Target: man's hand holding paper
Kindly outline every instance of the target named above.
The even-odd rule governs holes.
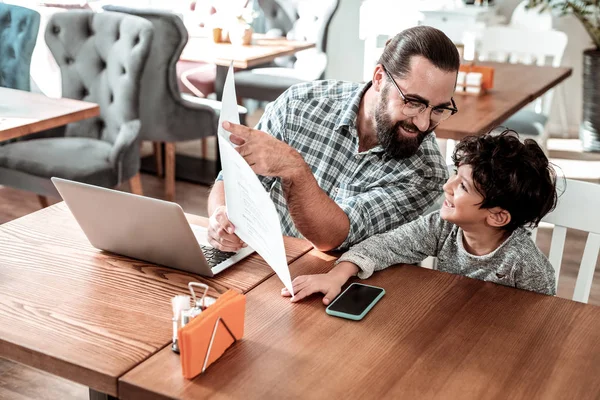
[[[231,123],[227,121],[223,123],[223,128],[231,133],[230,141],[239,147],[235,148],[241,156],[245,159],[255,173],[259,175],[280,177],[285,180],[292,180],[294,176],[302,172],[308,167],[298,152],[287,144],[264,132],[241,125]]]
[[[228,218],[227,211],[225,206],[219,206],[209,218],[208,237],[208,241],[211,246],[225,252],[236,252],[247,245],[235,234],[235,227]]]

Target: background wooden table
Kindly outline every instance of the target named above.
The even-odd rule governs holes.
[[[0,87],[0,141],[19,137],[64,125],[69,123],[100,115],[99,105],[93,103],[64,98],[51,98],[42,94]]]
[[[246,69],[272,62],[278,57],[292,55],[299,51],[314,48],[316,43],[288,40],[284,38],[265,38],[260,35],[254,34],[252,44],[246,46],[234,45],[230,43],[214,43],[209,37],[190,37],[180,57],[181,60],[203,62],[216,64],[216,71],[215,90],[218,100],[222,99],[223,88],[229,66],[233,62],[233,68]]]
[[[188,294],[187,282],[200,281],[210,285],[209,295],[216,296],[231,288],[245,293],[274,274],[256,253],[213,278],[206,278],[97,250],[91,246],[64,203],[53,206],[0,226],[0,356],[40,369],[85,385],[96,391],[117,396],[117,378],[171,342],[172,330],[170,298],[177,294]],[[292,262],[312,246],[305,240],[284,238],[288,260]],[[206,218],[189,216],[190,222],[206,225]]]
[[[232,61],[234,68],[245,69],[268,63],[281,56],[292,55],[299,51],[315,47],[315,43],[288,40],[284,38],[265,38],[255,34],[253,41],[250,45],[242,46],[229,43],[214,43],[209,37],[190,37],[180,57],[181,60],[206,62],[211,63],[228,68]]]
[[[571,68],[562,67],[558,68],[543,66],[487,62],[483,62],[479,65],[494,66],[494,88],[487,93],[479,96],[460,94],[454,96],[459,112],[442,123],[435,129],[436,137],[441,138],[459,140],[466,136],[483,134],[498,126],[511,116],[531,102],[570,76],[572,72]]]
[[[138,366],[119,380],[120,394],[123,399],[204,398],[421,398],[574,398],[599,398],[600,392],[600,308],[554,297],[546,296],[418,267],[405,265],[388,269],[373,276],[367,283],[384,287],[388,292],[362,321],[356,322],[326,315],[319,295],[296,304],[276,294],[283,285],[275,278],[269,279],[247,295],[246,336],[231,348],[202,375],[189,382],[182,377],[178,356],[165,349]],[[292,264],[294,275],[328,270],[335,259],[313,250]]]

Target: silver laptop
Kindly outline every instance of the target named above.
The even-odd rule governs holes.
[[[92,245],[99,249],[205,276],[213,276],[254,252],[249,246],[235,253],[222,252],[208,245],[206,228],[188,222],[181,207],[175,203],[160,200],[53,177],[52,181]]]

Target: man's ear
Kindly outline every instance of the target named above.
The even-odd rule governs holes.
[[[488,210],[489,212],[486,221],[489,225],[493,227],[500,228],[509,224],[511,220],[511,216],[509,212],[499,207],[495,207]]]
[[[384,84],[384,80],[386,75],[382,65],[378,63],[375,67],[372,80],[372,86],[378,93],[382,89]]]

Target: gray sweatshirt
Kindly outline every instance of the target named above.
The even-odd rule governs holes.
[[[486,255],[478,256],[468,253],[463,247],[463,230],[457,226],[441,219],[438,211],[419,218],[391,231],[373,236],[354,246],[336,262],[349,261],[359,266],[359,278],[366,279],[375,271],[384,269],[394,264],[407,263],[418,263],[430,255],[438,258],[437,270],[549,295],[555,295],[555,274],[552,265],[531,239],[528,232],[523,228],[518,228],[494,251]]]

